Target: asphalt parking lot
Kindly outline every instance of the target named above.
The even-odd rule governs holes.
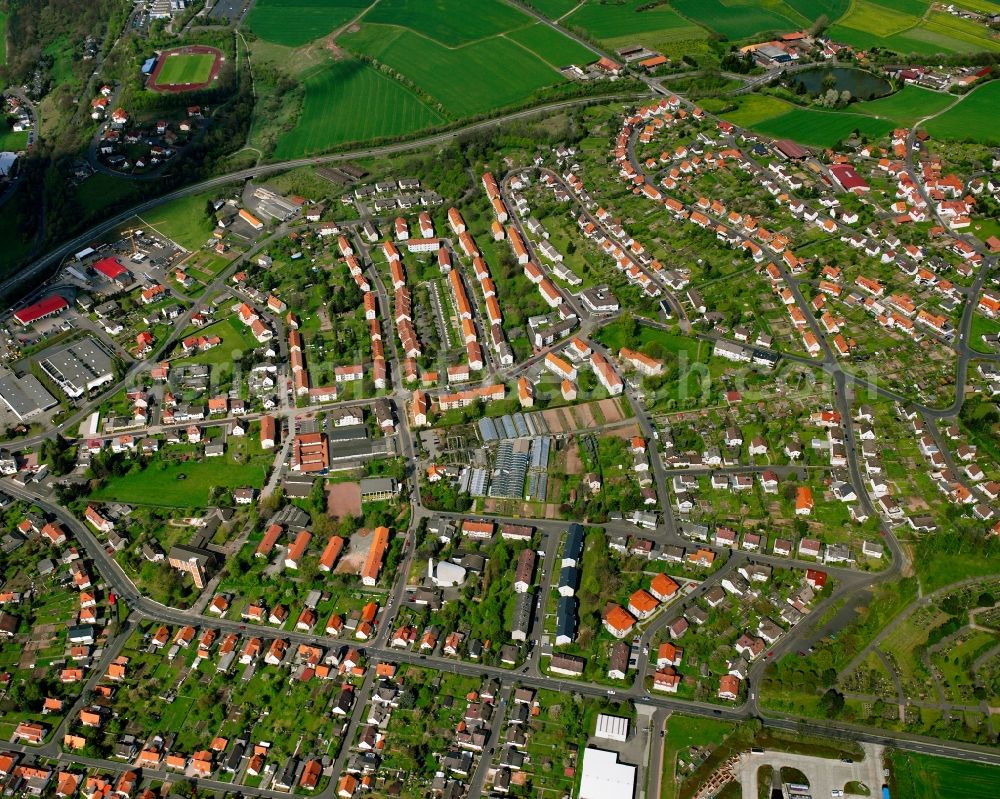
[[[841,760],[773,751],[758,753],[748,752],[740,756],[739,773],[743,799],[754,799],[758,796],[757,773],[761,766],[770,765],[776,773],[783,767],[793,767],[805,774],[809,782],[809,794],[815,799],[825,799],[837,795],[833,791],[842,791],[848,782],[857,781],[866,785],[872,796],[877,795],[882,784],[882,747],[871,744],[863,744],[865,758],[859,762],[846,763]]]

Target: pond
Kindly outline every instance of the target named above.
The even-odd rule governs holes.
[[[799,83],[803,84],[809,94],[818,94],[832,87],[839,92],[847,90],[853,98],[865,100],[879,97],[889,94],[893,87],[884,78],[862,69],[847,67],[817,67],[792,74],[787,77],[788,84],[793,87]],[[828,85],[828,78],[832,78],[834,82],[832,86]]]

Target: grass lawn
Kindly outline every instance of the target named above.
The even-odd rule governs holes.
[[[4,208],[4,213],[0,215],[0,241],[4,241],[4,246],[0,250],[0,275],[6,275],[20,260],[28,255],[32,248],[36,230],[26,230],[20,223],[19,210],[24,200],[24,190],[21,186],[8,201]]]
[[[825,111],[803,108],[794,108],[785,114],[753,125],[754,129],[766,134],[779,138],[788,137],[806,145],[829,147],[848,137],[856,130],[872,139],[880,138],[895,127],[894,123],[887,120],[876,119],[866,115],[847,112]]]
[[[157,85],[205,83],[209,78],[216,56],[212,54],[200,53],[170,54],[161,68],[156,80]]]
[[[225,457],[181,462],[156,461],[144,470],[136,469],[120,477],[113,477],[93,495],[95,499],[141,505],[152,505],[187,508],[205,507],[208,503],[210,490],[216,486],[229,488],[246,487],[261,488],[264,484],[268,459],[258,459],[242,464],[231,462],[228,453]]]
[[[739,98],[739,108],[735,110],[724,114],[726,119],[737,125],[749,127],[789,112],[794,107],[785,101],[768,95],[754,94],[748,94]]]
[[[996,559],[972,554],[950,554],[940,553],[931,558],[920,559],[916,561],[917,574],[924,593],[929,593],[956,582],[978,576],[986,576],[997,573],[999,564]]]
[[[974,313],[972,319],[970,334],[969,345],[971,348],[981,352],[989,352],[993,351],[982,341],[982,335],[1000,333],[1000,321],[992,320],[978,313]]]
[[[735,3],[718,0],[675,0],[671,5],[683,16],[723,35],[731,40],[744,39],[765,31],[785,32],[799,29],[805,21],[783,2],[755,3]]]
[[[915,86],[906,86],[901,90],[889,96],[874,100],[859,102],[850,106],[850,110],[890,119],[903,126],[908,127],[918,120],[938,113],[956,99],[951,95]]]
[[[730,722],[706,718],[693,717],[673,714],[667,722],[667,729],[664,739],[663,762],[663,772],[661,790],[661,799],[674,799],[677,795],[677,785],[675,781],[675,767],[678,753],[690,746],[719,745],[734,729],[734,725]]]
[[[1000,128],[995,124],[997,103],[1000,103],[1000,81],[993,81],[977,88],[966,96],[956,105],[924,126],[929,134],[935,139],[955,141],[969,141],[984,144],[1000,144]]]
[[[6,151],[17,152],[25,149],[27,145],[29,135],[27,131],[14,132],[8,123],[0,123],[0,151]]]
[[[282,159],[294,158],[320,152],[350,141],[368,141],[383,136],[398,136],[445,122],[444,117],[401,83],[355,58],[329,64],[310,75],[305,81],[306,95],[302,111],[295,127],[280,138],[275,150],[275,157]]]
[[[249,328],[241,323],[236,315],[232,315],[197,331],[197,335],[211,336],[216,335],[222,339],[222,344],[206,351],[198,353],[182,359],[183,364],[203,364],[218,365],[233,364],[233,352],[245,352],[256,349],[259,345],[250,332]]]
[[[557,70],[510,39],[493,37],[456,48],[447,47],[408,29],[365,22],[358,31],[341,36],[338,42],[349,50],[372,57],[396,70],[437,101],[452,115],[459,117],[491,112],[501,107],[525,100],[541,88],[560,83],[564,80]]]
[[[76,198],[88,216],[119,203],[124,205],[126,200],[137,199],[144,187],[132,181],[103,173],[94,173],[77,186],[75,190]]]
[[[902,91],[887,98],[854,104],[838,112],[798,106],[770,95],[750,94],[737,99],[737,109],[721,114],[728,120],[738,125],[751,128],[775,137],[788,137],[807,145],[830,146],[848,137],[856,130],[872,139],[880,137],[895,127],[941,110],[951,101],[948,96],[908,86]]]
[[[6,42],[7,20],[7,16],[5,12],[0,11],[0,65],[6,64]]]
[[[143,216],[137,218],[141,224],[149,226],[187,250],[197,249],[210,237],[216,223],[205,212],[207,203],[219,196],[220,192],[216,191],[207,193],[194,195],[176,200],[152,210]]]
[[[971,761],[962,761],[919,754],[893,751],[890,755],[895,790],[891,792],[895,799],[991,799],[996,796],[997,788],[1000,783],[1000,768]]]
[[[370,0],[285,0],[257,0],[250,13],[247,22],[251,31],[264,40],[291,47],[298,47],[327,34],[352,19],[370,4]]]

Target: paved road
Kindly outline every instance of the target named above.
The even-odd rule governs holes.
[[[107,233],[119,227],[130,218],[177,199],[253,178],[277,173],[304,166],[330,164],[354,159],[384,156],[445,143],[466,134],[499,126],[512,121],[549,113],[574,106],[632,98],[637,95],[613,95],[597,97],[590,96],[547,104],[507,114],[430,136],[378,147],[365,148],[331,155],[297,159],[261,165],[210,178],[136,205],[112,217],[69,240],[23,268],[18,274],[0,282],[0,296],[10,297],[25,285],[36,286],[68,256],[78,251]]]
[[[760,715],[768,726],[789,730],[802,730],[925,752],[1000,764],[1000,752],[985,747],[940,741],[901,733],[876,731],[838,722],[805,721],[762,711],[757,704],[757,687],[766,661],[760,659],[750,672],[750,699],[744,706],[732,707],[646,695],[642,678],[615,692],[616,698],[641,701],[654,707],[659,715],[674,710],[690,714],[740,720]],[[405,580],[396,579],[388,597],[379,636],[366,651],[370,661],[362,692],[350,720],[344,746],[334,766],[334,779],[322,795],[331,798],[363,712],[364,698],[373,681],[372,662],[379,658],[399,663],[409,663],[475,677],[494,676],[502,682],[508,695],[514,683],[602,698],[609,694],[606,686],[544,676],[538,673],[538,645],[524,673],[514,675],[503,669],[388,648],[384,645],[405,589]],[[66,255],[135,214],[180,197],[237,181],[311,164],[332,163],[353,158],[382,155],[443,143],[464,133],[579,104],[620,99],[603,97],[571,100],[535,108],[414,141],[316,158],[260,166],[205,181],[140,205],[121,214],[54,250],[27,268],[27,277],[34,280]],[[68,512],[37,492],[5,485],[8,494],[35,502],[75,534],[108,584],[132,610],[132,618],[145,618],[175,625],[207,624],[224,632],[246,633],[246,626],[229,620],[206,619],[192,612],[164,606],[142,595],[88,529]],[[851,418],[851,377],[841,368],[810,312],[805,312],[825,350],[819,365],[833,376],[836,385],[834,403],[843,416],[850,472],[864,507],[873,510],[860,473]],[[390,330],[385,339],[391,350],[392,399],[400,412],[399,441],[412,478],[418,467],[404,404],[407,394],[402,385],[395,339]],[[891,569],[876,576],[840,569],[837,596],[871,586],[897,574],[903,563],[903,553],[894,538],[886,537],[894,558]],[[649,536],[659,541],[680,541],[673,526],[666,472],[659,458],[654,458],[654,473],[665,521]],[[428,513],[420,503],[419,480],[413,478],[413,515],[406,534],[407,556],[399,574],[408,573],[415,551],[415,524]],[[564,522],[531,521],[545,532],[546,546],[544,589],[550,586],[555,572],[552,554]],[[629,391],[624,392],[646,439],[653,440],[653,425],[641,402]],[[283,631],[280,636],[295,643],[316,642],[328,647],[343,645],[338,639]],[[733,553],[725,567],[728,572],[749,557],[764,562],[775,560],[782,566],[796,565],[792,560]],[[798,627],[773,647],[776,657],[796,645],[799,638]],[[808,311],[796,280],[782,274],[798,305]],[[967,340],[971,318],[968,306],[956,341],[961,348]],[[480,794],[486,766],[481,762],[474,776],[474,795]],[[972,290],[972,301],[981,289],[988,269],[984,265]],[[271,797],[273,792],[241,787],[243,793]],[[655,80],[645,80],[651,92],[668,93]],[[278,632],[250,627],[268,638]],[[928,413],[946,414],[948,409],[923,409]],[[0,284],[0,291],[12,289],[13,283]],[[198,783],[215,789],[213,780]],[[550,591],[545,590],[543,602],[548,604]],[[630,144],[630,154],[634,161],[634,139]],[[547,25],[563,29],[540,16]],[[704,591],[711,579],[695,590]],[[232,268],[218,278],[223,281]],[[768,253],[780,264],[776,253]],[[162,345],[168,346],[176,334]]]

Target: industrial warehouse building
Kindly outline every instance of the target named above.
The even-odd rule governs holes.
[[[70,398],[77,398],[98,387],[114,380],[112,357],[94,338],[86,338],[49,351],[38,363],[41,368]]]

